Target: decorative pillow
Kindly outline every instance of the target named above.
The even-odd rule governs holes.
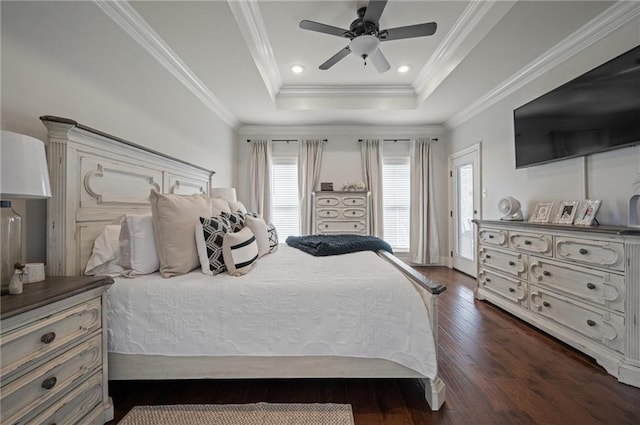
[[[269,237],[266,223],[263,218],[257,217],[257,218],[247,214],[245,217],[245,227],[251,229],[255,237],[258,248],[259,257],[270,253]]]
[[[123,269],[123,275],[131,277],[131,276],[142,275],[152,273],[159,269],[160,264],[155,241],[152,216],[150,215],[126,215],[122,222],[122,227],[119,238],[121,258],[120,263]]]
[[[223,255],[225,264],[229,273],[234,276],[239,276],[248,273],[256,263],[258,258],[258,248],[254,234],[249,228],[244,228],[236,233],[225,233],[223,243]]]
[[[122,273],[122,268],[120,265],[120,251],[118,239],[121,229],[121,225],[106,225],[103,229],[94,242],[92,253],[88,260],[85,270],[85,275],[96,275],[117,276]]]
[[[275,227],[272,223],[268,223],[267,226],[268,235],[269,247],[269,252],[272,253],[276,251],[278,247],[278,235]]]
[[[222,212],[229,213],[232,211],[227,200],[220,197],[210,199],[212,211],[211,216],[219,216]]]
[[[211,205],[208,198],[199,194],[191,195],[161,194],[152,189],[150,199],[154,224],[155,239],[160,263],[160,272],[163,277],[170,277],[186,273],[199,266],[199,259],[195,239],[195,228],[200,216],[209,217],[211,213]]]
[[[221,216],[226,218],[229,222],[231,227],[231,232],[236,232],[240,230],[244,227],[245,223],[245,212],[237,211],[232,213],[222,212]]]
[[[230,211],[240,211],[247,214],[247,210],[243,203],[239,201],[228,201]]]
[[[224,235],[229,232],[230,226],[228,220],[223,217],[214,217],[208,218],[200,217],[196,225],[196,242],[202,273],[210,275],[215,275],[220,273],[226,271],[222,250]]]

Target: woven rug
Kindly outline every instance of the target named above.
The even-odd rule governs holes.
[[[256,404],[192,405],[140,406],[134,407],[117,425],[208,425],[212,424],[219,425],[354,425],[351,404],[291,404],[257,403]]]

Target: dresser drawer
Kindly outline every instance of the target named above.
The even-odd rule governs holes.
[[[1,370],[3,385],[13,372],[24,365],[29,367],[38,363],[40,359],[69,343],[83,338],[101,328],[101,300],[98,298],[81,304],[31,323],[2,335],[1,342]]]
[[[364,233],[366,230],[364,222],[344,221],[320,221],[317,226],[317,230],[322,233]]]
[[[320,218],[336,218],[340,216],[340,210],[333,208],[323,208],[317,210],[317,217]]]
[[[550,256],[552,256],[553,250],[553,245],[552,236],[538,233],[512,232],[509,233],[509,246],[513,249],[517,249],[529,252]]]
[[[508,239],[508,232],[505,230],[486,228],[481,228],[478,232],[478,237],[481,244],[487,244],[506,247]]]
[[[576,296],[584,300],[621,312],[625,312],[625,282],[624,277],[613,273],[562,263],[547,259],[530,256],[530,280],[537,283],[541,283],[570,295]]]
[[[615,270],[624,271],[624,246],[622,243],[594,240],[570,238],[557,236],[555,241],[556,253],[556,257],[560,259],[564,259],[594,266],[609,268]]]
[[[29,420],[24,423],[44,424],[84,424],[88,422],[82,419],[87,415],[102,401],[103,393],[103,374],[101,370],[76,388],[71,391],[33,419]],[[19,424],[23,424],[20,420]]]
[[[320,196],[316,196],[316,205],[319,206],[338,206],[340,203],[340,198],[336,196],[324,195]]]
[[[364,197],[360,196],[346,196],[342,198],[342,204],[345,206],[364,206],[366,201]]]
[[[527,277],[527,255],[520,254],[507,251],[503,251],[486,247],[480,247],[478,254],[478,260],[481,265],[495,269],[519,278],[526,279]]]
[[[43,406],[60,395],[77,385],[84,377],[93,373],[102,363],[102,334],[98,333],[97,335],[65,352],[41,366],[2,387],[2,394],[0,402],[0,408],[3,413],[3,422],[13,423],[26,415],[31,413],[39,406]]]
[[[362,208],[347,208],[342,211],[342,213],[343,217],[348,218],[361,218],[365,217],[365,210]]]
[[[527,283],[521,281],[515,278],[501,276],[487,269],[481,268],[478,277],[478,281],[479,287],[496,294],[513,302],[527,309],[528,298],[527,287]]]
[[[625,321],[622,315],[604,311],[558,295],[531,284],[529,303],[530,310],[582,335],[619,352],[623,352],[625,335],[624,336]]]

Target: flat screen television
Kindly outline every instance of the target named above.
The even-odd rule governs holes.
[[[522,168],[633,145],[640,144],[640,45],[633,49],[617,57],[536,99],[514,110],[516,168]]]

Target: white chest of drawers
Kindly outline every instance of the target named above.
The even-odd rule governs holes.
[[[42,282],[25,285],[23,295],[1,296],[2,326],[0,338],[0,383],[1,387],[0,408],[2,423],[19,424],[103,424],[113,418],[113,406],[108,396],[106,357],[106,343],[104,302],[106,290],[112,279],[100,277],[82,277],[78,278],[49,278]]]
[[[356,234],[369,235],[369,219],[370,197],[369,192],[314,192],[312,195],[313,204],[312,219],[312,224],[315,234]]]
[[[631,228],[602,226],[590,228],[574,226],[546,225],[520,222],[476,221],[478,232],[478,282],[475,298],[490,302],[543,330],[592,357],[611,374],[623,382],[640,388],[640,231]]]

